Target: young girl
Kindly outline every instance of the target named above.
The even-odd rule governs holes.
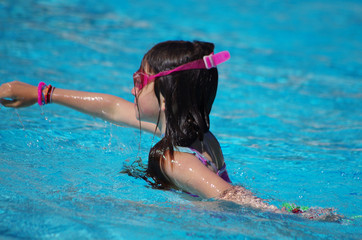
[[[154,181],[154,186],[165,189],[176,189],[205,198],[212,198],[230,201],[250,207],[278,212],[287,212],[284,208],[280,210],[276,207],[255,196],[251,192],[240,186],[232,186],[228,175],[221,148],[215,136],[209,131],[210,125],[209,115],[215,98],[218,82],[218,72],[216,66],[230,58],[228,51],[214,54],[214,44],[205,42],[167,41],[156,45],[146,53],[141,63],[140,69],[133,75],[134,83],[132,93],[135,97],[135,104],[115,96],[104,94],[68,90],[56,88],[40,83],[38,87],[19,82],[13,82],[2,84],[0,88],[0,94],[1,104],[7,107],[26,107],[37,103],[41,105],[51,103],[57,103],[117,124],[124,124],[154,133],[161,136],[161,140],[150,150],[147,173]],[[293,206],[289,210],[308,218],[321,219],[328,219],[336,216],[329,208],[322,211],[307,211]]]

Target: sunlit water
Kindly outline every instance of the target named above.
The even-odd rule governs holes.
[[[361,216],[362,88],[362,45],[361,41],[362,5],[359,1],[248,1],[172,1],[155,3],[150,1],[32,1],[2,0],[0,4],[0,83],[15,80],[21,80],[35,85],[42,80],[57,87],[107,93],[121,96],[131,101],[132,74],[139,66],[143,54],[156,43],[170,39],[201,40],[215,42],[217,51],[229,50],[232,56],[230,61],[219,67],[220,80],[218,93],[211,116],[213,133],[218,137],[223,148],[231,179],[235,184],[242,185],[279,206],[286,201],[308,206],[334,207],[340,213],[353,220],[336,223],[314,222],[293,217],[264,213],[232,204],[193,200],[183,194],[152,189],[143,181],[118,172],[136,160],[138,154],[146,164],[149,147],[158,140],[150,134],[142,134],[141,140],[138,130],[116,126],[57,105],[37,106],[19,110],[0,108],[0,239],[55,239],[241,239],[247,238],[286,239],[358,239],[362,238]]]

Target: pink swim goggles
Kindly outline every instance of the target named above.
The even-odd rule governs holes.
[[[134,85],[136,89],[137,87],[139,91],[148,84],[152,82],[158,77],[165,76],[175,72],[193,69],[208,69],[213,68],[222,63],[226,61],[230,58],[230,55],[228,51],[223,51],[216,54],[212,54],[205,56],[201,59],[190,62],[182,65],[173,69],[161,72],[154,75],[150,75],[143,72],[142,71],[141,69],[134,73],[133,75]]]

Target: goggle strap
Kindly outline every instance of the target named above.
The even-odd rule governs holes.
[[[148,80],[150,80],[159,77],[168,75],[174,72],[187,70],[196,69],[208,69],[213,68],[222,63],[230,59],[230,53],[227,51],[223,51],[216,54],[211,54],[207,56],[204,56],[203,59],[196,60],[185,64],[175,68],[171,70],[161,72],[155,75],[150,76]]]
[[[230,53],[227,51],[223,51],[216,54],[211,54],[207,56],[204,56],[203,60],[205,65],[205,68],[208,69],[215,67],[220,64],[230,59]]]

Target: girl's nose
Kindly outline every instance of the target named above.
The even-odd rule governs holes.
[[[131,91],[132,95],[136,96],[136,90],[134,86]]]

